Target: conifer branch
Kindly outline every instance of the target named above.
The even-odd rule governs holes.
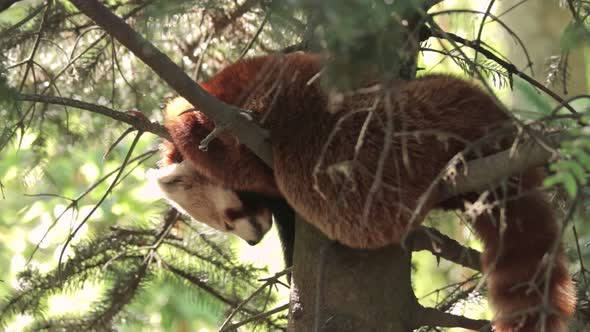
[[[137,115],[140,112],[125,112],[117,111],[107,107],[70,98],[43,95],[29,94],[17,94],[17,100],[35,102],[72,107],[85,110],[106,116],[121,122],[126,123],[139,130],[151,133],[165,139],[170,140],[170,136],[165,127],[155,122],[151,122],[144,116]]]
[[[193,105],[197,106],[205,115],[219,126],[229,129],[244,144],[269,165],[273,165],[270,146],[266,140],[267,133],[257,125],[241,115],[248,112],[227,104],[208,94],[197,84],[167,56],[160,51],[150,42],[139,34],[120,18],[98,1],[94,0],[70,0],[77,8],[92,19],[145,63],[177,92]]]

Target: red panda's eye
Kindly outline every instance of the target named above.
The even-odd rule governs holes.
[[[245,214],[243,210],[231,209],[226,209],[224,212],[226,217],[230,220],[235,220],[241,218],[245,216]]]
[[[169,185],[174,184],[178,184],[183,182],[184,181],[180,178],[175,178],[169,181],[164,182],[164,183]]]

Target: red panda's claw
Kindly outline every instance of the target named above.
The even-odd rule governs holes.
[[[249,121],[253,121],[254,119],[253,114],[254,114],[251,110],[245,109],[240,109],[239,112],[239,114],[246,118]]]
[[[204,139],[200,141],[198,148],[202,151],[207,151],[208,145],[212,140],[216,138],[219,134],[225,130],[225,126],[216,126]]]

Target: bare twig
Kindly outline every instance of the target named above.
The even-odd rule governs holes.
[[[61,276],[61,267],[63,259],[64,254],[67,249],[69,244],[74,238],[80,230],[86,223],[93,214],[103,202],[110,193],[117,183],[123,172],[125,168],[128,164],[130,160],[132,154],[143,132],[139,131],[133,141],[127,153],[119,171],[116,175],[115,178],[100,199],[86,216],[78,225],[68,236],[63,246],[59,256],[58,263],[58,276]]]
[[[236,326],[230,324],[231,320],[238,312],[238,311],[264,289],[277,283],[279,278],[291,272],[291,268],[287,268],[271,277],[264,280],[267,281],[263,284],[239,304],[225,320],[221,326],[219,327],[218,332],[230,331],[234,330]]]
[[[63,210],[53,221],[45,231],[40,240],[36,244],[27,261],[27,265],[31,262],[35,254],[38,250],[41,244],[45,239],[49,233],[64,215],[68,211],[72,209],[76,209],[79,202],[105,181],[111,176],[121,170],[121,165],[115,169],[107,173],[101,178],[97,180],[76,197],[73,199],[53,194],[35,194],[38,196],[50,196],[59,197],[70,201],[69,205],[63,209]],[[128,164],[130,163],[137,162],[140,164],[158,152],[156,148],[131,159]]]
[[[518,76],[533,86],[551,97],[569,110],[572,114],[577,114],[576,110],[560,96],[530,76],[517,69],[516,66],[502,59],[498,56],[475,41],[471,41],[454,34],[441,31],[442,30],[434,29],[430,31],[433,37],[446,39],[463,45],[475,50],[502,66],[510,74]]]
[[[81,39],[81,36],[92,30],[97,28],[88,28],[86,31],[79,35],[71,50],[67,63],[59,72],[52,77],[52,82],[38,93],[38,95],[44,95],[52,86],[56,87],[54,82],[61,76],[78,60],[99,44],[107,35],[107,33],[103,33],[80,52],[76,55],[75,52],[78,44]],[[8,138],[12,137],[19,129],[23,134],[26,129],[25,122],[28,117],[32,122],[35,108],[33,103],[25,112],[18,112],[22,114],[17,122],[9,131],[7,135]],[[145,3],[135,8],[123,16],[123,19],[128,19],[143,9],[150,1],[146,1]],[[8,35],[10,31],[15,31],[22,24],[26,23],[26,21],[31,19],[38,14],[33,15],[31,14],[25,19],[13,26],[3,33],[3,35]],[[39,12],[45,9],[47,14],[49,3],[45,6],[41,6],[34,11]],[[29,64],[29,60],[26,60],[20,64]],[[22,134],[21,139],[25,136]],[[32,64],[36,64],[34,60]]]
[[[266,318],[280,312],[288,309],[289,307],[289,303],[287,303],[263,313],[250,317],[238,323],[230,325],[224,330],[227,331],[233,331],[237,329],[237,328],[246,324]]]
[[[238,305],[238,301],[229,298],[224,295],[214,288],[210,286],[208,282],[184,270],[178,268],[160,259],[160,264],[166,269],[172,273],[184,279],[198,287],[202,290],[208,293],[220,301],[233,307],[235,307]],[[255,310],[244,307],[239,310],[251,316],[248,321],[259,320],[263,319],[269,316],[268,313],[261,313]],[[273,324],[274,328],[278,328],[279,327]],[[271,320],[267,322],[272,323]]]
[[[238,59],[242,59],[248,52],[252,47],[255,41],[256,41],[266,25],[270,17],[271,13],[270,9],[264,17],[263,21],[262,22],[259,26],[257,30],[246,46],[242,51],[239,56]]]
[[[136,128],[131,127],[127,129],[109,146],[107,150],[103,155],[102,159],[105,160],[108,156],[123,139],[129,134],[136,130]]]
[[[213,35],[217,35],[224,30],[224,29],[232,24],[246,13],[252,9],[259,1],[257,0],[247,0],[240,5],[232,12],[228,14],[223,14],[213,19]]]
[[[518,43],[520,48],[523,52],[527,63],[526,68],[531,68],[532,73],[532,62],[529,53],[522,40],[510,27],[496,16],[489,13],[488,12],[487,16],[490,20],[498,24]],[[430,17],[430,21],[432,24],[432,19],[434,16],[446,14],[464,13],[484,15],[484,13],[478,10],[466,9],[450,9],[448,10],[444,10],[437,12],[429,13]],[[435,23],[434,27],[438,27]]]
[[[486,22],[486,20],[490,14],[492,8],[495,2],[495,0],[490,0],[490,1],[482,19],[479,28],[476,40],[476,45],[480,45],[481,43],[481,38],[483,33],[483,29]],[[473,62],[477,63],[478,54],[479,54],[478,50],[476,48],[475,52]]]

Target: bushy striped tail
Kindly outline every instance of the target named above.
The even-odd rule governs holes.
[[[522,189],[517,197],[507,199],[503,217],[497,207],[493,213],[479,216],[476,220],[475,229],[483,241],[485,247],[482,259],[483,269],[486,275],[490,299],[496,313],[494,323],[496,332],[567,332],[567,320],[573,315],[575,308],[575,289],[567,270],[567,262],[560,242],[560,230],[550,205],[542,193],[536,189],[540,184],[543,175],[532,170],[523,176],[520,184]]]

